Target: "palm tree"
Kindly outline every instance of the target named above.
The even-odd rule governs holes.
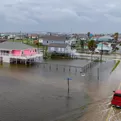
[[[84,51],[84,40],[80,40],[81,50]]]
[[[92,54],[94,53],[95,49],[97,46],[95,41],[94,40],[90,40],[88,43],[88,48],[91,52],[91,62],[92,60]]]
[[[118,41],[118,39],[119,33],[117,32],[115,33],[113,34],[115,35],[113,35],[116,42]]]
[[[87,33],[88,39],[90,39],[90,32]]]

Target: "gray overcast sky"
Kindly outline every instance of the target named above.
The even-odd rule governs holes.
[[[121,32],[121,25],[120,27],[121,21],[121,0],[1,0],[0,7],[0,31],[29,31],[27,32],[36,31],[47,31],[68,32],[79,32],[89,32],[87,31],[99,33],[106,32],[104,33],[117,32]]]

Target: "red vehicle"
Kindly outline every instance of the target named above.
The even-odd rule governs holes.
[[[111,102],[111,105],[118,107],[121,107],[121,90],[112,91],[114,92],[113,98]]]

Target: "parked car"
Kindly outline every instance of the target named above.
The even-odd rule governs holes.
[[[111,105],[118,107],[121,107],[121,90],[118,90],[114,91],[114,93],[111,103]]]

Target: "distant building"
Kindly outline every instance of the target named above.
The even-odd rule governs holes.
[[[38,34],[29,34],[28,37],[30,39],[38,39]]]

